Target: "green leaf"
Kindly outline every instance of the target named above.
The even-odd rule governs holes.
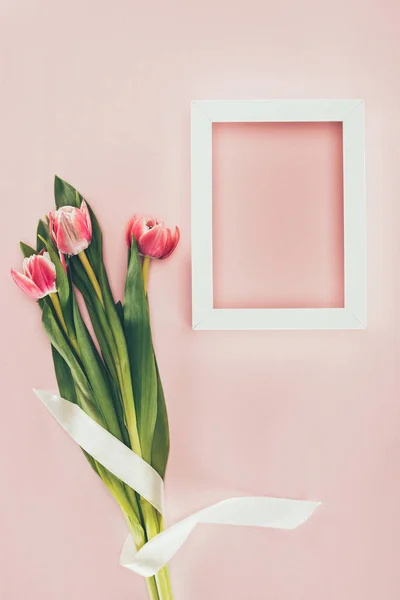
[[[105,368],[96,349],[92,339],[82,318],[75,296],[73,296],[73,314],[77,340],[81,353],[81,359],[96,400],[97,407],[102,417],[105,428],[117,438],[122,440],[122,436],[115,410],[112,398],[112,392],[110,388],[107,376],[105,372]]]
[[[106,366],[109,384],[111,389],[115,412],[116,412],[124,443],[129,446],[129,438],[124,419],[123,406],[120,392],[115,360],[118,360],[118,352],[109,325],[105,312],[87,277],[80,260],[73,258],[70,262],[72,279],[74,283],[83,296],[101,353]]]
[[[52,242],[38,234],[38,240],[41,241],[49,254],[51,260],[55,266],[56,270],[56,278],[57,290],[60,302],[64,317],[67,323],[68,324],[72,322],[72,315],[70,301],[70,292],[71,292],[69,279],[65,271],[58,254],[55,250]]]
[[[163,478],[164,478],[169,455],[170,443],[168,418],[167,413],[166,403],[158,368],[157,362],[156,360],[157,382],[157,418],[154,433],[152,451],[152,459],[151,463],[153,467],[159,474]]]
[[[126,280],[124,302],[124,326],[127,343],[138,425],[139,435],[142,448],[143,458],[152,465],[152,457],[153,437],[157,420],[158,394],[157,376],[155,360],[152,342],[149,312],[142,274],[142,264],[137,250],[136,241],[134,240],[132,247]]]
[[[64,398],[75,402],[98,423],[107,429],[103,416],[97,408],[93,390],[79,360],[72,349],[59,324],[49,299],[45,298],[41,303],[41,308],[43,309],[42,320],[44,328],[52,344],[53,360],[60,393]],[[135,493],[100,464],[93,460],[91,456],[85,453],[87,459],[93,468],[100,476],[125,513],[129,515],[131,520],[139,527],[140,521]],[[28,256],[36,252],[25,244],[21,244],[21,250]],[[90,338],[87,343],[93,348],[93,343]],[[82,336],[79,341],[82,343]]]
[[[65,399],[75,404],[78,404],[76,391],[71,371],[66,362],[62,357],[60,353],[56,350],[53,344],[51,347],[52,353],[55,372],[60,395]]]
[[[78,404],[78,399],[71,371],[64,359],[52,345],[51,347],[55,372],[60,396],[65,399],[75,404]],[[83,451],[86,458],[96,474],[100,474],[96,465],[96,461],[87,453]]]
[[[125,513],[128,513],[135,523],[139,524],[139,513],[135,494],[120,480],[110,472],[102,465],[93,459],[89,454],[84,451],[85,456],[92,468],[101,478]],[[75,388],[73,373],[67,363],[58,351],[52,346],[53,359],[60,395],[64,398],[79,405],[85,410],[86,402],[79,389]]]
[[[93,459],[91,455],[84,451],[84,455],[96,474],[100,476],[103,481],[115,498],[125,512],[128,510],[131,515],[128,505],[129,504],[133,511],[132,517],[138,524],[139,520],[138,515],[137,502],[132,490],[128,489],[120,480],[99,463]],[[71,402],[79,404],[79,395],[76,391],[71,371],[65,361],[52,345],[53,361],[60,394],[63,398]]]
[[[121,301],[117,301],[115,305],[117,313],[121,322],[121,325],[124,326],[124,311],[123,306]]]
[[[106,325],[103,329],[103,338],[112,354],[112,358],[115,366],[118,370],[118,384],[121,398],[123,399],[124,419],[129,436],[132,449],[141,454],[141,450],[137,432],[136,416],[128,354],[123,328],[116,307],[105,269],[102,257],[102,234],[96,218],[89,204],[88,208],[91,216],[92,226],[92,242],[85,251],[86,256],[96,276],[100,286],[104,302],[103,313],[103,322],[97,319],[99,324]],[[94,290],[91,283],[87,281],[87,277],[85,273],[86,287],[86,292],[82,290],[85,297],[86,293],[89,299],[94,297]],[[79,258],[73,257],[70,262],[74,267],[73,272],[73,279],[76,284],[76,269]],[[103,345],[102,351],[105,361],[108,362],[105,345]],[[111,373],[112,367],[109,367]]]
[[[46,242],[52,243],[51,240],[48,226],[43,220],[39,220],[37,228],[37,252],[39,252],[46,247],[45,241]]]
[[[104,309],[93,288],[79,259],[75,256],[70,260],[71,276],[73,282],[81,293],[89,313],[93,328],[103,356],[103,358],[116,383],[118,381],[115,363],[110,345],[113,341],[109,339],[109,326]]]
[[[101,278],[100,277],[101,266],[103,263],[102,255],[103,251],[102,233],[97,219],[89,203],[85,200],[88,207],[89,212],[91,220],[92,228],[92,239],[90,244],[86,251],[87,257],[96,275],[97,279]]]
[[[76,192],[75,188],[65,181],[59,178],[56,174],[54,182],[54,190],[55,202],[57,209],[58,209],[64,206],[78,206],[81,204],[77,204]]]
[[[25,259],[35,254],[37,254],[37,251],[30,246],[24,243],[25,242],[20,242],[20,248]]]
[[[79,397],[79,406],[100,425],[104,426],[104,423],[98,410],[94,396],[89,382],[79,360],[76,356],[64,334],[49,303],[46,302],[43,307],[42,318],[42,323],[44,328],[51,343],[67,364],[70,369],[76,388],[77,393]]]
[[[116,307],[103,262],[101,260],[99,283],[101,290],[104,303],[104,308],[109,328],[107,335],[113,339],[116,347],[115,361],[117,362],[119,371],[119,381],[121,393],[121,397],[123,400],[124,420],[129,433],[130,443],[132,450],[144,457],[140,436],[138,431],[137,414],[132,384],[128,350],[124,331]]]
[[[103,423],[103,427],[129,447],[129,437],[123,421],[123,415],[120,400],[118,396],[118,390],[109,375],[99,356],[92,339],[81,316],[75,296],[73,296],[73,305],[75,326],[78,344],[82,352],[82,361],[92,388]],[[98,473],[124,511],[138,524],[140,520],[135,492],[127,486],[101,465],[96,463]],[[122,421],[120,426],[118,415]]]

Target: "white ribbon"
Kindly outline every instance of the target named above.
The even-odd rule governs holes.
[[[126,539],[120,558],[121,565],[145,577],[152,576],[174,556],[198,523],[206,523],[293,529],[306,521],[320,504],[320,502],[264,497],[241,497],[228,499],[205,508],[176,523],[146,543],[138,552],[130,535]],[[33,390],[49,411],[75,441],[97,461],[152,504],[161,514],[164,510],[164,484],[162,479],[151,466],[93,420],[78,406],[50,392]]]

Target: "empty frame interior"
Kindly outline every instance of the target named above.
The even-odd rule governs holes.
[[[248,123],[212,123],[213,258],[213,280],[214,308],[344,308],[344,235],[343,212],[343,155],[342,122],[252,122]]]

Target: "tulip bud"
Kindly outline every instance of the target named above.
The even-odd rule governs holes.
[[[56,282],[56,269],[54,264],[51,260],[48,252],[42,251],[42,253],[37,255],[33,255],[24,259],[23,264],[23,274],[11,269],[11,274],[14,281],[27,295],[36,300],[40,299],[57,291]]]
[[[129,247],[131,247],[133,236],[136,240],[138,245],[138,250],[141,255],[159,259],[164,259],[170,256],[175,249],[180,239],[180,232],[177,226],[173,234],[170,228],[166,227],[164,223],[152,218],[134,215],[128,224],[126,232],[126,240]]]
[[[52,239],[54,243],[61,253],[69,255],[77,255],[88,247],[92,238],[92,228],[90,214],[86,203],[83,199],[80,208],[69,206],[62,207],[54,213],[49,213],[49,228]]]

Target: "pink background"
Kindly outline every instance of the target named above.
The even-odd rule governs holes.
[[[213,127],[213,184],[214,304],[215,308],[263,308],[344,307],[343,170],[342,123],[215,123]]]
[[[173,259],[152,266],[150,288],[155,340],[168,401],[173,444],[167,482],[168,520],[173,521],[206,504],[233,494],[263,494],[323,500],[324,505],[309,523],[293,532],[210,526],[199,527],[170,565],[176,600],[202,600],[206,598],[303,600],[397,600],[400,589],[400,483],[400,418],[398,360],[395,353],[399,338],[398,223],[400,219],[398,26],[400,7],[395,0],[321,2],[316,0],[272,2],[268,0],[137,2],[5,0],[0,7],[1,105],[1,197],[2,215],[1,290],[2,387],[1,420],[0,600],[73,600],[145,599],[144,581],[120,567],[117,558],[127,530],[116,506],[90,470],[78,448],[62,432],[29,389],[54,387],[50,353],[35,305],[11,284],[9,268],[21,264],[17,240],[32,242],[37,218],[52,208],[52,180],[54,172],[75,184],[95,205],[106,235],[106,253],[116,295],[122,294],[124,257],[123,226],[133,211],[152,212],[182,227],[182,242]],[[368,329],[364,331],[312,332],[192,332],[191,326],[189,101],[199,98],[361,97],[366,99],[368,214]],[[246,252],[251,263],[253,239],[244,225],[254,221],[254,204],[242,220],[249,240]],[[220,265],[233,268],[221,245]],[[220,290],[222,302],[230,283]],[[265,289],[256,290],[260,302]]]

